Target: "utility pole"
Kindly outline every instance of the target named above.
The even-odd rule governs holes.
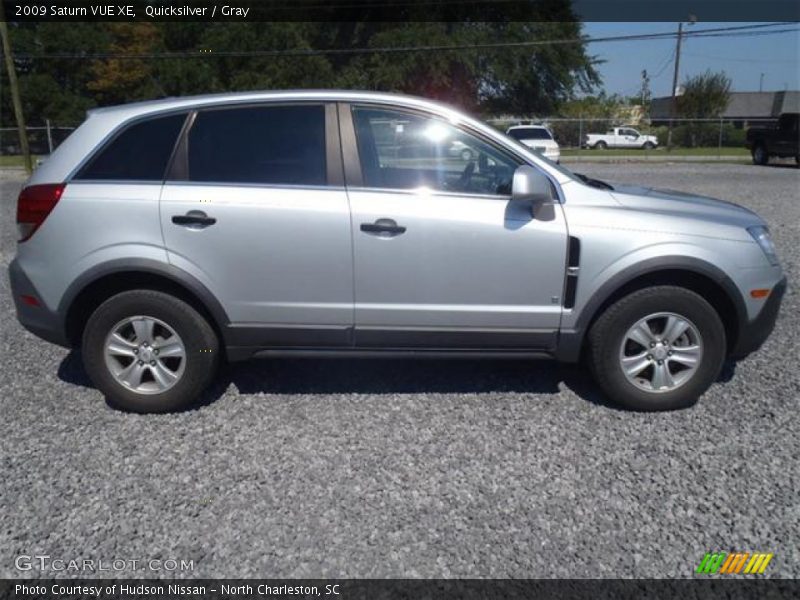
[[[763,90],[764,73],[763,72],[760,74],[759,91],[760,92],[764,91]]]
[[[12,101],[19,134],[20,147],[23,155],[25,169],[28,173],[32,173],[32,163],[27,135],[18,82],[12,54],[9,35],[3,3],[0,1],[0,33],[7,70]]]
[[[649,103],[650,99],[650,79],[646,69],[641,72],[642,81],[641,94],[641,104],[643,113],[647,113],[647,107]]]
[[[673,121],[676,115],[676,106],[677,102],[676,91],[678,83],[680,59],[682,36],[683,22],[680,22],[678,28],[675,61],[672,88],[670,110],[670,118],[668,130],[667,145],[668,152],[672,149],[672,143]]]

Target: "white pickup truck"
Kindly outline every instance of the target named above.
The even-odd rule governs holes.
[[[592,149],[624,148],[654,149],[658,144],[658,140],[656,136],[648,135],[643,135],[634,129],[626,127],[618,127],[611,130],[604,134],[587,134],[584,144],[585,146]]]

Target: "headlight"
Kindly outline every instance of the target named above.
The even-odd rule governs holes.
[[[747,229],[764,253],[771,265],[775,266],[779,264],[779,261],[777,256],[775,247],[768,229],[766,226],[755,226]]]

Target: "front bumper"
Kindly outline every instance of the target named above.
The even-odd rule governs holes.
[[[735,345],[731,351],[732,358],[741,358],[755,351],[763,344],[773,331],[777,320],[781,303],[787,287],[787,281],[785,276],[772,290],[763,308],[754,320],[741,325]]]
[[[9,266],[9,276],[11,292],[16,309],[18,321],[29,331],[35,335],[49,342],[66,347],[70,347],[63,322],[58,313],[49,309],[43,302],[38,292],[15,258]],[[32,296],[40,301],[39,306],[32,306],[25,303],[21,300],[22,295]]]

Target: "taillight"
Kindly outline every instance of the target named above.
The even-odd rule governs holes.
[[[61,198],[65,185],[66,184],[48,184],[28,186],[22,190],[18,198],[17,209],[17,222],[19,238],[19,242],[23,242],[29,239],[42,224]]]

